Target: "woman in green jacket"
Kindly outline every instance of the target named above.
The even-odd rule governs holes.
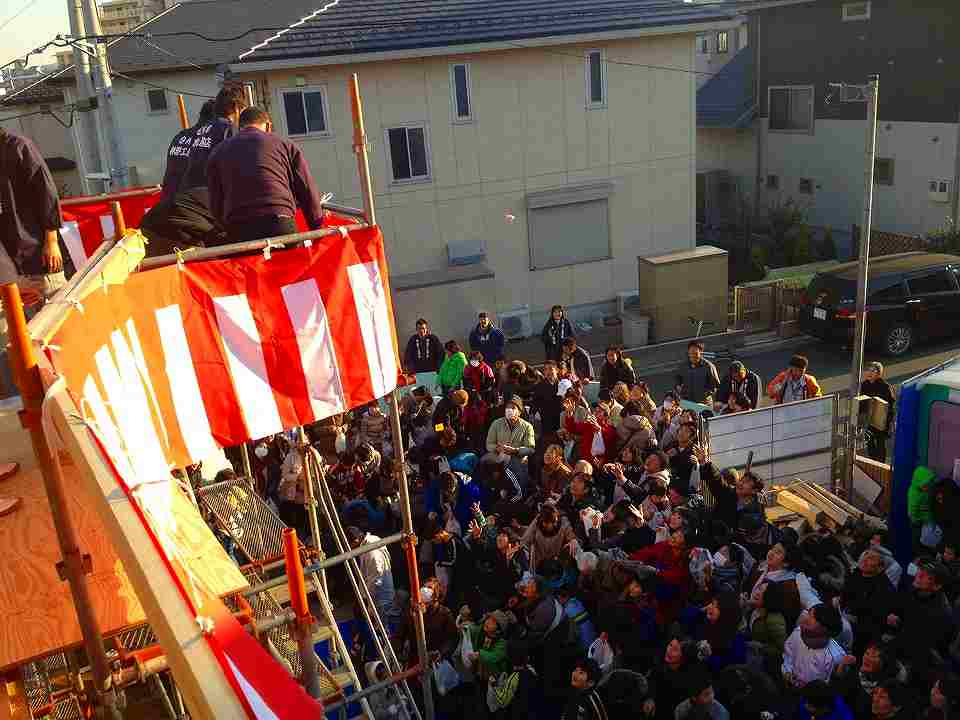
[[[782,665],[784,646],[789,633],[784,611],[785,609],[783,585],[779,583],[768,583],[762,586],[763,590],[760,596],[763,604],[752,623],[750,628],[751,638],[754,642],[759,643],[759,650],[764,662],[764,669],[776,676]]]
[[[463,372],[467,364],[467,360],[458,343],[451,339],[445,345],[446,357],[441,366],[438,375],[438,380],[441,386],[443,397],[447,396],[451,390],[457,389],[462,386]]]

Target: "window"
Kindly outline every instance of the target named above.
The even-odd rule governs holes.
[[[282,102],[287,133],[290,136],[329,135],[328,114],[324,89],[319,87],[305,87],[296,89],[282,90]]]
[[[531,193],[527,194],[529,254],[531,271],[605,260],[612,256],[610,238],[608,200],[613,191],[613,183],[602,182]]]
[[[697,40],[698,52],[701,54],[709,54],[710,48],[709,36],[705,34],[700,34],[702,35],[697,36]]]
[[[587,53],[586,62],[586,79],[587,107],[604,107],[606,103],[606,78],[603,50],[594,50]]]
[[[905,300],[905,294],[902,283],[899,282],[891,286],[877,291],[871,294],[868,299],[868,305],[876,305],[899,304]]]
[[[894,160],[887,158],[876,158],[874,170],[874,183],[877,185],[890,186],[894,186]]]
[[[766,188],[770,190],[779,190],[780,184],[779,180],[779,176],[771,174],[766,177]]]
[[[146,91],[147,106],[149,113],[164,113],[168,112],[168,104],[165,90],[161,89],[155,89],[151,88]]]
[[[946,269],[940,269],[934,272],[917,277],[909,278],[907,282],[910,293],[914,296],[928,294],[946,292],[952,292],[956,290],[952,276]]]
[[[391,128],[387,129],[386,134],[387,143],[389,150],[393,181],[400,182],[419,180],[426,180],[430,178],[429,161],[425,126],[410,126]]]
[[[842,5],[842,19],[844,22],[851,21],[869,20],[871,16],[871,3],[869,0],[858,2],[847,2]]]
[[[799,182],[799,186],[798,190],[800,194],[808,195],[812,195],[814,191],[814,184],[812,179],[806,178],[801,178]]]
[[[451,90],[455,122],[468,122],[472,120],[472,101],[470,89],[470,81],[469,66],[465,64],[455,64],[450,66],[451,78]]]
[[[727,53],[729,50],[729,33],[726,31],[722,31],[717,33],[717,53]]]
[[[812,132],[814,116],[814,90],[810,85],[801,87],[770,87],[769,92],[769,127],[770,131],[795,132]]]

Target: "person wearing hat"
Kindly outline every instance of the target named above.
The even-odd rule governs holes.
[[[894,415],[895,396],[892,388],[884,377],[884,366],[879,362],[871,362],[864,370],[864,374],[860,389],[860,395],[878,398],[887,403],[886,421],[883,428],[877,428],[868,423],[867,430],[867,454],[870,458],[882,462],[886,462],[886,445]]]
[[[819,397],[823,394],[815,376],[807,373],[808,365],[808,360],[805,356],[797,354],[792,356],[788,368],[776,375],[767,386],[767,394],[777,405]]]
[[[522,417],[524,406],[522,399],[517,394],[506,400],[503,417],[492,422],[486,437],[486,453],[481,462],[516,465],[525,462],[526,458],[533,454],[536,440],[533,425]]]
[[[756,409],[759,405],[762,383],[760,377],[756,372],[747,369],[741,361],[735,360],[731,364],[728,372],[721,381],[715,398],[714,409],[721,412],[729,403],[730,398],[741,394],[747,398],[750,407],[741,409],[748,410]]]
[[[504,359],[505,336],[501,330],[493,325],[487,312],[481,311],[478,316],[478,323],[469,335],[469,341],[470,349],[481,353],[485,362],[491,367],[499,360]]]

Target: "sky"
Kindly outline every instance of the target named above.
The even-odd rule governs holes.
[[[59,33],[67,34],[69,30],[69,22],[67,12],[67,0],[36,0],[25,12],[0,30],[0,65],[4,65],[9,61],[51,40]],[[27,4],[29,0],[0,0],[0,27]],[[45,59],[37,60],[36,56],[31,56],[29,64],[40,64],[54,61],[54,54],[59,48],[51,47],[45,55]]]

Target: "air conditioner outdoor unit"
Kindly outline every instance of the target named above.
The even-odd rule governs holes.
[[[929,183],[929,196],[931,201],[941,203],[945,203],[950,202],[951,188],[951,181],[945,180],[931,180]]]
[[[529,305],[523,305],[518,307],[503,311],[498,312],[499,326],[507,340],[513,340],[526,338],[532,335],[532,326]]]
[[[639,294],[639,290],[632,290],[630,291],[622,291],[617,293],[617,313],[621,318],[629,308],[635,307],[640,305]]]

